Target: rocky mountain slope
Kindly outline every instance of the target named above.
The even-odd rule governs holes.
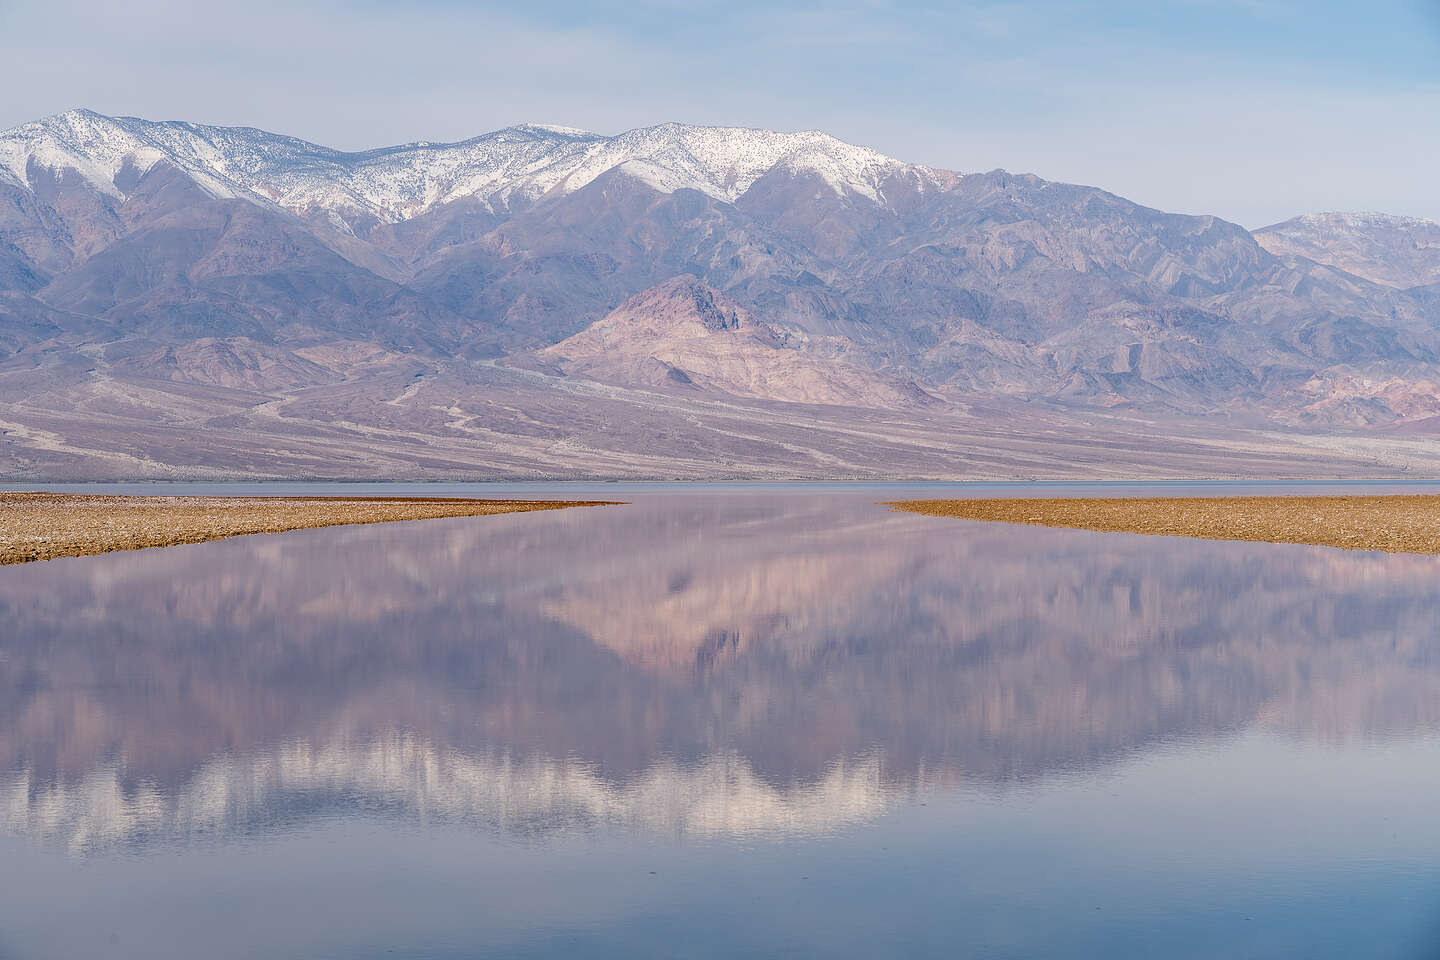
[[[1178,423],[1170,436],[1285,430],[1344,436],[1350,462],[1392,472],[1403,458],[1373,462],[1368,445],[1397,431],[1425,435],[1440,412],[1440,278],[1433,224],[1396,218],[1313,216],[1253,233],[1213,217],[1166,214],[1099,190],[998,171],[965,175],[907,164],[826,136],[669,124],[608,137],[560,127],[518,126],[456,144],[421,143],[351,154],[256,130],[154,122],[74,111],[0,133],[0,424],[9,473],[174,471],[293,472],[298,420],[354,431],[355,462],[309,452],[315,476],[360,473],[372,431],[397,431],[423,445],[461,444],[444,462],[483,475],[541,470],[526,423],[586,423],[568,441],[619,473],[693,474],[665,444],[598,428],[581,394],[657,413],[669,404],[758,404],[750,423],[839,422],[869,410],[903,418],[927,435],[939,418],[987,415],[998,444],[1022,423]],[[887,457],[849,442],[812,460],[782,446],[715,461],[716,470],[819,473],[862,472]],[[228,432],[244,461],[114,440],[116,434],[186,436],[181,427]],[[962,455],[934,453],[925,476],[974,472]],[[681,449],[696,450],[705,432],[685,418],[666,427]],[[95,414],[123,417],[97,433]]]

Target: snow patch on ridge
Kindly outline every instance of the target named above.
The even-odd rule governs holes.
[[[459,143],[436,144],[427,141],[351,154],[255,129],[107,117],[80,109],[0,133],[0,170],[24,186],[35,169],[73,170],[104,194],[120,198],[115,178],[128,161],[143,172],[162,160],[176,165],[216,197],[250,196],[297,212],[339,217],[350,223],[367,217],[384,222],[403,221],[444,203],[473,198],[493,210],[536,200],[552,191],[574,192],[616,167],[665,193],[687,187],[731,203],[773,168],[817,176],[836,192],[883,202],[881,183],[902,170],[932,180],[931,172],[814,131],[787,133],[748,129],[666,124],[607,137],[570,127],[536,124],[514,126]]]
[[[1440,226],[1437,221],[1421,218],[1394,215],[1375,212],[1323,212],[1302,215],[1293,219],[1290,223],[1316,228],[1331,228],[1342,227],[1352,229]]]

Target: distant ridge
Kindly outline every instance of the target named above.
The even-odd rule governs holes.
[[[1256,231],[1257,240],[1268,250],[1279,255],[1295,255],[1332,265],[1375,282],[1404,289],[1440,283],[1440,224],[1432,220],[1370,212],[1326,212],[1303,215]]]

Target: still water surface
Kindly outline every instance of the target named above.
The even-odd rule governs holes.
[[[320,530],[3,568],[0,580],[0,957],[944,956],[997,957],[1429,957],[1440,943],[1440,558],[985,525],[891,513],[873,501],[902,491],[847,487],[640,488],[599,485],[632,500],[628,506]]]

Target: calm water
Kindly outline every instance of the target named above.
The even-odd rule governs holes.
[[[891,514],[873,500],[895,491],[848,487],[596,487],[630,506],[305,532],[0,568],[0,957],[882,956],[1424,958],[1440,950],[1440,559],[1019,528]]]

